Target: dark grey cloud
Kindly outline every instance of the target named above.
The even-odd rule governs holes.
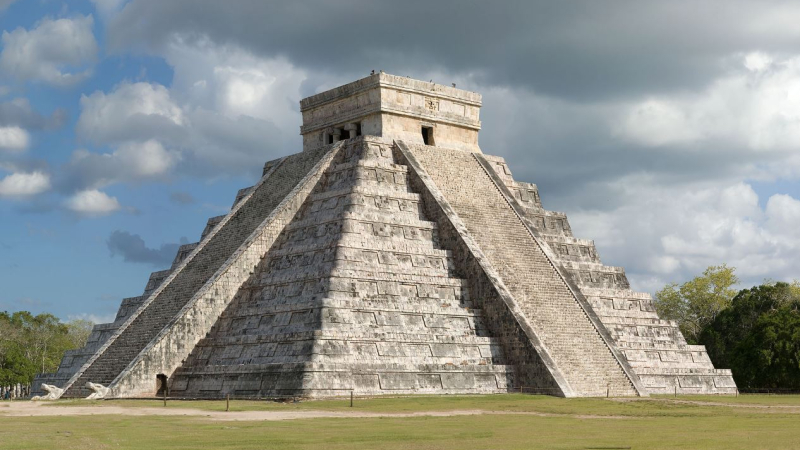
[[[196,200],[190,193],[186,192],[172,192],[169,197],[170,201],[175,204],[182,205],[187,205],[194,204]]]
[[[66,110],[58,108],[49,116],[44,116],[32,108],[29,101],[23,98],[19,98],[13,100],[0,103],[0,125],[11,125],[33,130],[42,129],[50,130],[62,127],[68,119],[68,114]]]
[[[112,256],[121,256],[125,262],[141,263],[150,264],[154,266],[162,267],[170,265],[176,256],[179,246],[188,242],[187,238],[182,238],[180,244],[163,244],[158,248],[149,248],[139,234],[132,234],[126,231],[116,230],[109,237],[106,242],[107,246],[110,251]]]
[[[179,36],[184,42],[209,38],[216,42],[233,44],[266,56],[284,56],[299,66],[325,73],[365,74],[372,68],[409,76],[438,69],[472,78],[482,85],[508,85],[528,88],[551,96],[587,100],[702,87],[724,69],[724,56],[734,51],[764,50],[774,52],[794,52],[800,47],[792,22],[778,19],[798,12],[791,3],[774,1],[755,2],[737,1],[579,1],[563,2],[521,0],[492,2],[411,0],[400,2],[357,0],[338,2],[319,0],[302,2],[258,1],[177,0],[154,2],[134,0],[107,26],[110,45],[118,49],[142,46],[150,50],[162,48]]]

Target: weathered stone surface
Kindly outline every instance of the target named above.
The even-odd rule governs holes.
[[[623,268],[603,265],[592,241],[574,237],[565,213],[544,210],[536,184],[515,181],[504,159],[482,154],[478,144],[480,94],[381,73],[302,100],[304,152],[265,163],[260,183],[237,192],[230,214],[209,219],[199,242],[181,246],[170,269],[152,273],[142,296],[123,300],[114,323],[95,326],[85,348],[66,353],[57,373],[37,376],[34,393],[48,384],[64,387],[64,397],[86,397],[94,388],[94,398],[155,396],[202,397],[326,396],[347,394],[418,393],[489,393],[520,389],[561,396],[644,395],[651,393],[732,393],[737,390],[729,371],[714,369],[703,346],[688,346],[674,323],[658,319],[648,295],[631,291]]]
[[[110,389],[100,384],[89,382],[87,382],[85,387],[93,392],[93,393],[89,395],[86,399],[93,400],[98,400],[106,398],[110,393]]]
[[[96,382],[114,387],[112,383],[129,365],[134,363],[141,352],[171,324],[186,305],[236,251],[262,222],[290,193],[320,159],[329,152],[328,147],[288,157],[263,178],[258,187],[241,201],[237,205],[177,269],[169,273],[143,304],[88,361],[68,382],[65,389],[65,396],[85,396],[86,392],[81,387],[88,381]],[[253,264],[248,267],[239,267],[238,271],[252,271]]]
[[[340,157],[327,173],[212,329],[174,376],[170,394],[189,397],[302,395],[309,396],[339,395],[353,391],[359,394],[434,392],[503,392],[511,383],[509,369],[504,365],[500,345],[486,333],[481,311],[475,308],[464,281],[455,275],[449,252],[438,246],[436,225],[428,221],[420,209],[420,196],[409,190],[407,168],[394,163],[390,143],[373,137],[349,140]]]
[[[47,384],[41,384],[41,390],[48,393],[43,396],[33,396],[30,401],[36,401],[55,400],[61,397],[63,390],[55,386]]]

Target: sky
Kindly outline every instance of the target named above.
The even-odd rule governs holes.
[[[517,180],[537,183],[545,209],[566,212],[576,236],[594,240],[604,263],[624,267],[634,289],[653,293],[669,282],[685,282],[713,264],[734,266],[744,288],[769,280],[800,279],[800,3],[787,1],[532,1],[408,0],[274,1],[252,0],[0,0],[0,281],[0,310],[50,312],[63,319],[112,320],[121,299],[141,294],[150,272],[168,268],[180,244],[197,241],[208,217],[227,213],[238,189],[254,184],[265,161],[301,151],[299,99],[363,77],[375,69],[483,93],[481,147],[484,153],[506,157]]]

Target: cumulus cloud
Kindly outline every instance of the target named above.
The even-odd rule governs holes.
[[[103,192],[95,189],[91,189],[78,192],[70,197],[65,202],[65,207],[69,210],[80,215],[91,216],[99,216],[106,215],[119,210],[121,206],[116,198],[109,196]]]
[[[649,146],[717,141],[742,143],[752,149],[766,151],[776,149],[797,148],[800,144],[800,57],[793,57],[776,61],[765,53],[750,53],[741,58],[741,67],[714,81],[705,91],[689,95],[653,98],[631,106],[629,112],[620,120],[622,124],[621,133],[638,144]]]
[[[109,92],[98,92],[82,97],[77,129],[79,136],[98,145],[116,145],[130,141],[156,140],[181,153],[178,169],[185,173],[209,175],[255,175],[264,160],[301,150],[301,142],[296,130],[300,120],[297,103],[304,74],[283,59],[258,58],[243,49],[207,42],[189,44],[177,41],[170,46],[165,57],[174,69],[174,83],[170,88],[154,83],[122,83]]]
[[[41,172],[34,172],[30,173],[14,173],[6,176],[0,180],[0,198],[4,197],[9,198],[23,198],[32,196],[43,193],[49,189],[51,185],[49,175]]]
[[[109,94],[98,91],[88,96],[83,95],[81,99],[82,111],[77,124],[77,131],[80,136],[99,144],[125,141],[162,135],[175,135],[185,123],[183,112],[180,107],[173,102],[167,89],[162,85],[139,82],[141,83],[124,83],[118,86]]]
[[[28,30],[20,27],[10,32],[4,31],[2,35],[3,50],[0,54],[0,69],[21,80],[39,80],[57,86],[68,86],[76,84],[91,75],[91,69],[85,67],[96,58],[98,48],[92,31],[93,17],[90,15],[71,18],[52,19],[46,18],[36,24],[35,28]]]
[[[0,126],[0,150],[4,150],[14,152],[19,152],[27,149],[30,141],[30,137],[27,131],[17,126]]]
[[[593,238],[604,261],[623,262],[635,288],[653,292],[668,282],[687,279],[700,273],[706,266],[726,263],[737,268],[737,272],[745,283],[758,283],[766,277],[789,280],[797,277],[797,256],[800,251],[800,234],[797,230],[796,219],[800,219],[800,201],[787,195],[775,194],[769,197],[764,208],[759,205],[759,197],[749,184],[741,183],[725,186],[696,186],[679,190],[650,185],[644,180],[632,177],[619,181],[617,194],[625,198],[625,204],[609,211],[579,211],[569,215],[576,236]]]
[[[126,231],[116,230],[109,237],[106,242],[108,248],[112,256],[121,256],[125,262],[144,263],[160,267],[167,266],[173,261],[177,253],[179,246],[188,242],[184,237],[179,244],[163,244],[158,248],[150,248],[146,246],[145,242],[139,234],[132,234]]]
[[[92,153],[86,150],[79,150],[74,152],[70,161],[62,169],[61,187],[65,189],[95,189],[118,183],[151,181],[163,179],[181,158],[178,152],[165,149],[162,144],[154,140],[149,140],[142,142],[125,142],[112,152],[103,154]]]

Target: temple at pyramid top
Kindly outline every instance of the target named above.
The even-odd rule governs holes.
[[[503,158],[482,153],[478,145],[480,95],[441,85],[380,73],[301,100],[303,149],[287,149],[287,156],[267,162],[256,185],[239,190],[227,215],[210,218],[198,242],[181,246],[171,268],[153,273],[141,295],[124,299],[113,323],[96,325],[86,347],[65,354],[57,373],[38,376],[36,384],[57,397],[125,398],[162,396],[204,398],[320,397],[350,395],[530,392],[570,397],[697,393],[736,393],[731,371],[714,367],[704,347],[687,343],[675,321],[659,319],[649,294],[632,291],[623,268],[603,264],[593,241],[574,236],[565,213],[544,209],[536,184],[517,181]]]
[[[301,128],[304,150],[313,149],[339,141],[363,135],[376,136],[391,140],[402,140],[410,144],[421,144],[475,152],[480,152],[478,145],[478,134],[481,124],[479,118],[481,95],[476,93],[430,82],[426,82],[380,72],[362,79],[303,99],[300,103],[303,120]]]

